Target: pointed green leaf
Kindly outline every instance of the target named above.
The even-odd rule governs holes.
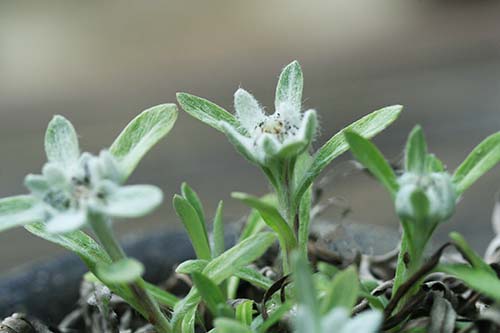
[[[461,254],[470,262],[473,267],[480,269],[493,275],[496,274],[494,270],[471,248],[462,235],[457,232],[452,232],[448,235],[453,241],[453,242],[459,249]]]
[[[170,293],[165,290],[147,282],[144,283],[145,287],[150,295],[155,298],[158,302],[160,304],[167,307],[172,308],[176,305],[179,300],[176,296]]]
[[[242,302],[236,306],[236,312],[235,310],[236,319],[242,323],[247,326],[250,326],[252,322],[253,316],[253,301],[251,300],[247,300]]]
[[[260,214],[257,210],[254,209],[253,208],[248,216],[245,226],[240,236],[239,241],[243,240],[257,233],[266,227],[266,223],[263,220]]]
[[[262,233],[252,236],[234,246],[216,258],[210,261],[202,272],[217,283],[220,283],[224,280],[238,271],[238,269],[251,263],[262,255],[275,241],[275,236],[268,232],[262,232]]]
[[[360,287],[357,272],[355,267],[351,266],[335,275],[324,299],[322,303],[322,313],[326,314],[335,308],[343,308],[349,312],[350,312],[356,303]]]
[[[185,274],[192,274],[196,272],[202,272],[204,268],[205,268],[209,261],[207,260],[197,259],[193,259],[191,260],[187,260],[178,265],[175,271],[176,273]]]
[[[310,231],[310,222],[312,193],[312,185],[305,193],[301,200],[299,207],[299,220],[298,245],[301,252],[304,257],[307,257]]]
[[[424,135],[421,127],[417,125],[413,129],[410,134],[408,138],[405,150],[405,170],[410,172],[421,173],[425,171],[425,167],[427,156],[427,147]]]
[[[275,101],[275,109],[280,110],[285,105],[291,107],[295,110],[301,110],[303,83],[303,74],[300,65],[297,61],[293,61],[284,68],[280,75],[276,90]]]
[[[219,333],[253,333],[251,329],[238,321],[233,319],[225,318],[217,318],[214,322],[216,331],[214,332]]]
[[[97,274],[101,280],[107,283],[131,283],[137,280],[143,275],[144,271],[144,266],[138,261],[134,259],[130,258],[126,258],[115,262],[109,265],[97,265]]]
[[[183,182],[181,186],[181,191],[182,195],[191,205],[196,211],[200,220],[201,221],[202,221],[204,226],[206,224],[204,209],[200,199],[197,193],[185,182]]]
[[[213,257],[216,257],[223,253],[225,249],[224,229],[223,216],[223,201],[220,201],[218,205],[214,219],[213,228],[213,247],[212,251]]]
[[[397,119],[402,110],[402,106],[398,105],[393,105],[373,112],[351,124],[336,134],[323,145],[315,154],[312,162],[302,178],[298,183],[294,195],[294,202],[297,202],[319,174],[337,157],[348,150],[349,146],[344,136],[345,131],[353,131],[366,138],[371,138],[383,130]]]
[[[259,212],[263,219],[269,227],[275,231],[284,242],[287,249],[290,250],[294,249],[298,245],[294,234],[291,228],[275,207],[271,205],[259,198],[243,193],[237,192],[233,192],[232,195],[233,198],[240,200],[249,206],[259,211]]]
[[[284,303],[275,307],[274,311],[270,313],[268,318],[264,321],[262,320],[262,316],[257,317],[252,323],[252,327],[257,329],[257,333],[265,333],[275,324],[279,321],[293,308],[294,304],[288,301]]]
[[[199,293],[201,297],[210,311],[215,317],[221,315],[221,310],[224,309],[223,311],[228,309],[228,305],[226,304],[226,300],[222,292],[218,286],[210,279],[204,275],[200,273],[192,273],[192,278],[193,282]]]
[[[272,280],[266,277],[261,273],[252,268],[248,267],[243,267],[235,272],[235,276],[239,278],[248,282],[254,286],[266,290],[272,286],[273,282]]]
[[[442,264],[437,267],[435,271],[440,271],[454,276],[462,281],[471,288],[485,295],[494,299],[495,301],[500,302],[500,281],[496,275],[493,275],[489,272],[481,269],[475,268],[465,264]]]
[[[427,154],[425,166],[425,171],[428,172],[444,172],[445,168],[441,160],[440,160],[433,154]]]
[[[211,258],[211,253],[208,238],[204,224],[199,218],[199,216],[195,208],[184,198],[176,194],[173,199],[173,205],[177,214],[181,220],[189,236],[194,249],[198,258],[207,260]]]
[[[500,160],[500,132],[491,135],[485,139],[478,145],[477,145],[462,163],[456,170],[453,176],[453,182],[455,183],[458,193],[461,194],[475,182],[480,177],[496,165]]]
[[[308,328],[312,332],[321,332],[321,318],[318,301],[311,270],[306,258],[303,258],[299,253],[294,252],[292,256],[294,283],[294,287],[298,305],[301,309],[301,313],[305,316],[312,316],[308,322],[310,324],[302,326]]]
[[[43,211],[37,204],[37,200],[31,196],[27,195],[19,195],[21,196],[16,196],[0,199],[0,232],[16,227],[28,224],[42,221],[44,216]]]
[[[177,108],[175,104],[163,104],[155,106],[144,111],[132,120],[114,141],[109,150],[119,163],[124,180],[127,179],[147,152],[172,129],[177,117]]]
[[[180,105],[188,114],[210,126],[222,132],[226,132],[221,128],[221,122],[227,123],[235,128],[239,128],[240,126],[239,122],[233,115],[217,105],[205,99],[186,93],[177,93],[177,100]]]
[[[350,147],[352,153],[356,158],[360,162],[381,182],[392,195],[394,195],[398,188],[398,186],[395,174],[391,167],[380,152],[372,142],[353,132],[347,131],[345,134],[346,140]]]
[[[241,268],[251,263],[262,256],[265,251],[275,242],[275,236],[271,233],[267,232],[263,232],[252,236],[240,242],[230,249],[226,251],[218,257],[211,260],[202,273],[212,280],[214,283],[219,284],[237,272]],[[200,300],[199,293],[195,287],[175,307],[172,317],[172,325],[174,329],[180,330],[180,326],[184,317],[192,308],[197,306]]]
[[[197,308],[192,308],[186,315],[183,319],[182,324],[182,333],[195,333],[196,312]]]
[[[60,164],[61,165],[67,167],[74,163],[76,163],[80,154],[77,134],[72,124],[67,119],[57,114],[50,122],[45,134],[45,149],[48,161]]]

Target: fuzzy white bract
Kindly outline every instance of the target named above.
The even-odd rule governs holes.
[[[260,165],[267,165],[275,159],[283,159],[296,156],[308,148],[315,136],[317,125],[317,117],[315,109],[301,112],[301,103],[303,84],[302,72],[299,64],[295,61],[285,67],[280,76],[276,90],[275,105],[275,110],[273,114],[266,114],[255,98],[248,92],[241,88],[237,90],[234,96],[234,104],[239,127],[222,121],[220,125],[230,140],[242,154],[251,161]]]

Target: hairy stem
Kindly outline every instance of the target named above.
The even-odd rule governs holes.
[[[171,333],[171,328],[167,319],[161,311],[157,301],[146,291],[144,280],[138,278],[138,280],[129,284],[129,286],[134,296],[147,314],[147,320],[153,325],[159,333]],[[110,225],[110,221],[101,214],[91,213],[89,219],[89,223],[95,235],[100,243],[113,261],[115,262],[126,258],[126,255],[122,248],[116,239]]]

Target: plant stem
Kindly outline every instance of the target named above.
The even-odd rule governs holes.
[[[403,231],[400,250],[398,258],[396,272],[392,294],[394,296],[402,284],[408,280],[412,275],[420,269],[428,239],[429,239],[427,231],[422,229],[416,230],[415,226],[422,226],[422,223],[414,221],[402,221]],[[420,281],[418,281],[403,297],[399,303],[397,310],[404,306],[409,299],[418,292],[420,285]]]
[[[145,281],[139,278],[138,280],[129,284],[129,286],[134,296],[144,309],[147,315],[147,320],[155,326],[156,330],[160,333],[171,333],[171,326],[167,319],[161,311],[157,302],[148,293],[145,288]],[[89,223],[95,235],[104,249],[108,254],[113,262],[115,262],[126,258],[126,255],[122,248],[116,239],[110,225],[110,220],[101,214],[95,213],[89,213]]]

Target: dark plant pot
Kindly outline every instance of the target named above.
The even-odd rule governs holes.
[[[23,312],[35,317],[39,318],[48,323],[57,323],[74,308],[79,296],[79,287],[83,274],[87,271],[84,265],[76,255],[68,254],[63,256],[43,262],[19,268],[0,280],[0,319],[8,316],[15,312]],[[193,250],[185,233],[181,232],[156,231],[156,232],[124,239],[124,246],[127,253],[131,256],[143,262],[146,268],[145,279],[153,283],[157,283],[168,277],[172,270],[173,266],[194,256]]]

